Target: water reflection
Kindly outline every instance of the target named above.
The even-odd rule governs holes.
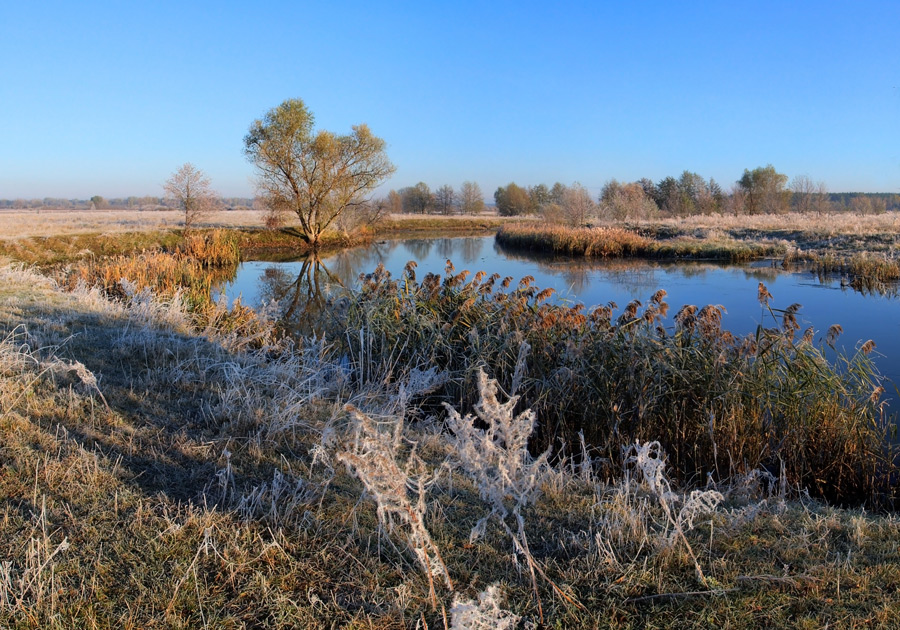
[[[619,288],[635,298],[648,297],[659,288],[667,288],[666,283],[689,281],[698,283],[715,282],[714,277],[721,274],[728,266],[720,263],[697,261],[654,261],[630,259],[596,260],[579,259],[530,253],[523,253],[505,247],[494,241],[494,253],[506,260],[535,265],[544,274],[561,279],[572,296],[580,297],[582,301],[593,293],[598,283]],[[729,267],[740,273],[745,281],[754,284],[772,282],[783,271],[767,261],[763,264],[749,266]]]
[[[533,275],[535,287],[555,289],[555,299],[583,303],[589,307],[614,302],[622,306],[635,299],[646,301],[657,289],[665,289],[672,314],[684,305],[721,304],[727,310],[721,325],[735,334],[753,333],[759,325],[772,326],[771,316],[762,311],[757,300],[757,286],[762,281],[774,296],[772,304],[777,309],[799,302],[798,323],[804,328],[814,326],[817,340],[832,324],[840,324],[845,332],[838,345],[850,352],[869,338],[874,339],[882,356],[877,365],[894,381],[900,374],[900,302],[896,285],[864,285],[802,269],[784,270],[768,261],[736,266],[704,262],[666,262],[633,260],[591,261],[528,255],[503,249],[490,237],[387,240],[367,247],[345,250],[323,258],[280,263],[245,262],[234,280],[223,289],[230,299],[242,293],[245,304],[262,305],[273,301],[295,323],[320,320],[336,289],[355,287],[360,273],[370,273],[381,263],[396,278],[409,260],[416,260],[419,278],[430,272],[443,275],[446,260],[451,260],[458,271],[496,273],[516,279]]]
[[[259,277],[260,297],[261,303],[275,305],[283,326],[287,329],[299,333],[320,332],[325,325],[330,302],[337,290],[343,288],[344,284],[337,274],[333,273],[317,256],[313,255],[299,261],[299,271],[281,266],[267,266]]]

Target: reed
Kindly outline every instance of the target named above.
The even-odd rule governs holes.
[[[117,256],[87,260],[69,266],[58,274],[59,284],[71,290],[80,286],[98,288],[110,299],[128,303],[145,299],[149,296],[180,303],[188,314],[189,326],[213,336],[241,337],[256,343],[266,344],[272,341],[274,333],[273,324],[263,315],[244,305],[238,300],[229,305],[216,298],[216,289],[234,277],[240,258],[238,241],[234,233],[222,230],[188,233],[171,253],[154,251],[132,256]]]
[[[182,242],[175,250],[176,258],[183,260],[188,260],[206,269],[225,268],[236,266],[240,261],[241,256],[238,244],[238,240],[234,232],[222,230],[214,230],[206,232],[198,232],[192,231],[185,234]]]
[[[649,240],[627,230],[613,227],[589,228],[572,228],[560,226],[518,224],[501,227],[497,234],[497,241],[506,246],[547,253],[604,258],[641,256],[648,252],[651,244]]]
[[[510,278],[455,272],[450,262],[443,278],[430,274],[418,282],[412,263],[397,281],[381,268],[367,278],[349,310],[343,344],[348,355],[367,363],[366,373],[394,375],[405,366],[436,366],[451,376],[435,399],[420,401],[426,412],[440,401],[469,408],[476,400],[477,367],[483,367],[541,418],[531,445],[536,452],[579,443],[579,434],[615,468],[621,445],[658,438],[668,454],[678,480],[724,479],[760,468],[778,472],[783,464],[788,481],[834,501],[888,500],[894,467],[886,436],[889,424],[881,404],[882,382],[865,345],[853,354],[828,360],[825,349],[795,335],[796,305],[780,310],[765,304],[772,325],[742,338],[721,329],[721,306],[683,306],[667,326],[665,292],[660,290],[644,304],[635,300],[620,311],[614,303],[587,312],[581,307],[546,303],[549,291],[539,291],[528,277],[512,287]]]
[[[803,252],[792,250],[783,257],[783,266],[788,267],[795,265],[805,265],[822,274],[838,274],[847,276],[861,284],[876,282],[881,283],[895,282],[900,279],[900,263],[895,259],[884,255],[866,252],[849,255],[839,255],[832,252]]]
[[[741,262],[782,254],[786,251],[783,245],[742,241],[730,239],[711,239],[680,237],[657,240],[628,229],[615,227],[573,228],[558,226],[520,224],[501,227],[496,236],[497,242],[507,247],[557,255],[592,258],[614,258],[633,257],[657,259],[677,259],[684,258]]]

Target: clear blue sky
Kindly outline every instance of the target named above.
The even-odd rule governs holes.
[[[32,2],[8,0],[0,9],[0,198],[158,195],[167,176],[187,160],[207,172],[222,195],[251,196],[253,170],[242,154],[242,140],[251,122],[285,99],[299,96],[316,115],[318,127],[344,133],[362,121],[386,141],[397,172],[382,190],[425,182],[433,187],[477,180],[488,198],[499,184],[580,183],[596,191],[608,180],[658,179],[690,170],[715,179],[727,189],[745,169],[770,164],[787,175],[807,174],[833,191],[900,192],[900,2],[526,2],[228,2]]]

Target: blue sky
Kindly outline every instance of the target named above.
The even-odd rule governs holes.
[[[715,179],[727,189],[745,169],[770,164],[787,175],[807,174],[833,191],[900,191],[900,2],[483,2],[421,3],[227,2],[5,2],[0,10],[0,198],[158,195],[170,173],[187,160],[207,172],[222,195],[252,196],[252,167],[242,155],[242,140],[251,122],[287,98],[302,97],[322,128],[343,133],[362,121],[386,141],[397,172],[382,190],[424,182],[433,187],[477,180],[487,196],[511,180],[523,185],[579,182],[597,192],[606,180],[658,179],[690,170]]]

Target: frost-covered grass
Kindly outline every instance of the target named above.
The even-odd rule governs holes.
[[[895,627],[900,621],[898,522],[895,517],[826,507],[791,486],[784,475],[758,470],[693,486],[677,482],[665,447],[625,440],[616,454],[618,475],[606,475],[601,454],[584,442],[549,460],[525,448],[543,419],[509,396],[488,365],[474,366],[473,401],[450,400],[450,427],[441,427],[430,401],[455,375],[435,365],[390,363],[392,372],[377,368],[377,355],[353,353],[327,341],[252,343],[195,323],[179,301],[145,294],[111,303],[99,290],[58,291],[50,282],[23,269],[1,268],[0,278],[0,533],[0,626],[16,628],[126,627],[239,628],[524,628],[544,620],[547,627],[801,627],[846,626]],[[511,358],[510,380],[519,396],[529,385],[528,351],[520,342]]]
[[[647,220],[633,223],[634,226],[647,227],[657,226],[680,230],[714,230],[729,231],[746,230],[761,233],[800,232],[822,236],[845,235],[863,236],[896,233],[900,225],[900,216],[893,212],[878,214],[860,214],[851,212],[809,213],[792,212],[784,214],[744,215],[695,215],[690,217]]]

